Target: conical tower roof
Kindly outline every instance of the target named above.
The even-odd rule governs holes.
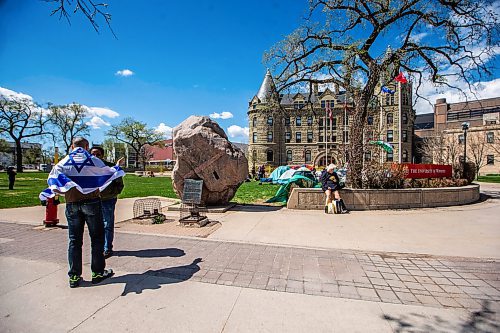
[[[265,103],[272,99],[273,95],[276,91],[276,89],[271,73],[269,69],[267,69],[267,71],[263,81],[259,90],[256,96],[257,96],[260,101],[260,102]]]

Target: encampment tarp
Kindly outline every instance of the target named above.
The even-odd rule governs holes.
[[[315,187],[320,185],[310,178],[304,176],[299,174],[295,174],[294,176],[287,181],[287,183],[281,185],[277,192],[276,192],[275,196],[266,201],[267,203],[280,202],[286,203],[288,199],[290,189],[293,183],[299,187],[306,188],[310,188]]]
[[[286,184],[292,177],[296,175],[300,175],[308,178],[312,180],[315,180],[315,178],[311,171],[307,168],[303,167],[300,168],[296,170],[294,169],[290,169],[283,173],[279,179],[278,178],[277,183],[282,184]]]
[[[281,176],[283,174],[288,170],[290,169],[290,166],[279,166],[272,172],[269,178],[271,178],[271,180],[273,183],[278,181],[278,180]]]

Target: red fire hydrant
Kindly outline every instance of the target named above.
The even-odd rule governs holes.
[[[49,227],[56,226],[59,222],[59,218],[58,220],[57,215],[58,211],[57,206],[60,202],[58,198],[58,196],[57,196],[53,198],[49,198],[45,201],[42,201],[42,205],[46,206],[46,211],[45,220],[43,220],[44,226]]]

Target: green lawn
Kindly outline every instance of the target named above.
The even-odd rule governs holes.
[[[493,175],[489,174],[485,176],[480,176],[478,177],[478,181],[482,182],[499,183],[500,183],[500,175]]]
[[[40,204],[38,194],[47,187],[46,180],[49,173],[33,172],[18,173],[13,191],[8,190],[8,183],[7,174],[4,172],[0,174],[0,208],[7,208],[33,206]],[[172,198],[176,198],[175,192],[173,191],[171,178],[165,177],[144,178],[129,174],[124,178],[125,188],[119,198],[141,197],[148,196],[160,196]],[[279,186],[266,184],[258,185],[258,182],[248,182],[241,185],[233,201],[240,203],[261,203],[274,195]]]

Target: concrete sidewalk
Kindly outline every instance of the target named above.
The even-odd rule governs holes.
[[[80,288],[70,290],[67,279],[65,231],[4,223],[0,225],[0,266],[2,270],[2,283],[0,287],[0,332],[115,332],[119,331],[146,332],[377,332],[414,331],[467,332],[473,329],[493,332],[499,322],[499,262],[476,260],[472,262],[458,258],[426,258],[391,255],[314,250],[169,237],[125,234],[117,234],[117,254],[106,262],[116,269],[116,276],[98,285],[91,286],[88,259],[84,269],[84,282]],[[283,292],[271,277],[279,273],[285,283]],[[289,255],[288,266],[278,266],[280,253]],[[88,256],[90,243],[86,237],[84,252]],[[204,260],[196,265],[191,264],[197,256]],[[419,301],[403,295],[415,293]],[[404,274],[416,282],[405,282]],[[374,290],[376,299],[365,292]],[[361,263],[362,270],[352,265],[356,262]],[[312,258],[316,258],[317,266],[311,266]],[[267,270],[270,257],[274,264]],[[319,274],[316,279],[312,274],[316,269]],[[484,287],[472,287],[479,283]]]

